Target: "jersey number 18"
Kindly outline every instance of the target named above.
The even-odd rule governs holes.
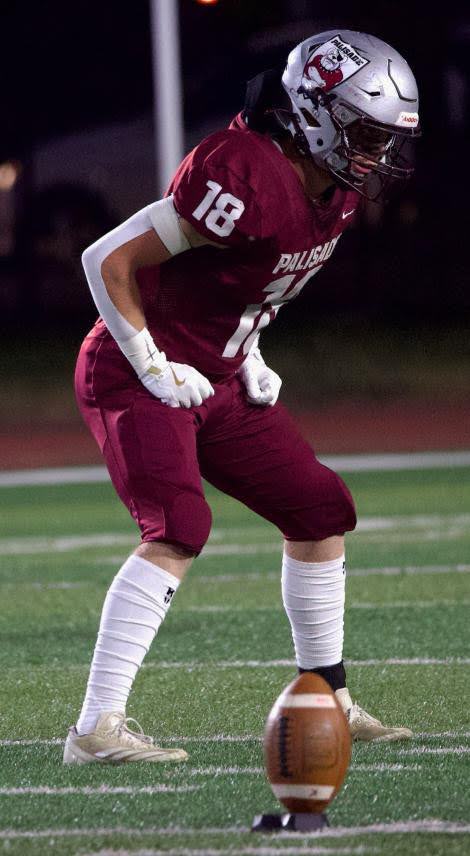
[[[268,298],[261,304],[251,304],[247,306],[240,319],[237,329],[226,344],[223,353],[224,357],[236,357],[241,349],[247,354],[262,330],[276,315],[282,305],[297,296],[308,280],[320,270],[321,265],[307,272],[293,288],[292,284],[296,278],[295,274],[285,275],[271,282],[263,289]],[[194,218],[200,221],[206,213],[205,226],[220,237],[227,236],[234,230],[235,224],[245,209],[244,203],[230,193],[222,192],[222,186],[216,182],[207,180],[208,191],[193,213]]]
[[[207,212],[204,222],[207,228],[220,237],[226,237],[231,234],[235,226],[235,221],[238,220],[245,209],[244,203],[229,192],[224,192],[219,195],[222,190],[222,186],[216,182],[208,180],[206,185],[210,188],[204,197],[193,213],[194,218],[200,221]],[[215,206],[211,207],[215,200]]]

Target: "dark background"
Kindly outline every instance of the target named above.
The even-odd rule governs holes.
[[[245,81],[262,69],[283,62],[293,45],[315,32],[337,27],[368,31],[388,41],[407,58],[417,78],[421,96],[422,138],[417,145],[415,176],[399,198],[384,208],[370,203],[360,226],[345,237],[323,273],[265,334],[265,348],[293,384],[291,396],[295,399],[299,359],[307,358],[319,366],[318,382],[310,393],[315,398],[355,395],[462,396],[470,380],[468,253],[467,247],[470,30],[470,9],[455,3],[432,11],[428,4],[393,2],[322,4],[308,0],[273,1],[223,0],[208,6],[192,0],[180,0],[181,48],[184,82],[185,149],[228,121],[243,105]],[[0,162],[13,159],[21,173],[12,191],[0,191],[0,311],[3,322],[3,367],[20,369],[16,385],[30,393],[23,369],[68,384],[76,348],[96,314],[80,267],[80,253],[91,241],[157,196],[154,158],[151,53],[148,2],[83,1],[73,4],[46,0],[40,3],[3,3],[0,12],[2,103]],[[9,413],[21,412],[20,393],[6,382],[15,403]],[[66,394],[64,413],[73,411]]]

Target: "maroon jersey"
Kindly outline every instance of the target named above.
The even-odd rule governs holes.
[[[206,138],[184,159],[169,188],[177,210],[197,231],[221,247],[204,246],[180,254],[159,267],[142,269],[137,272],[147,324],[159,348],[165,351],[168,359],[192,365],[213,381],[226,380],[238,370],[256,337],[275,317],[280,307],[297,296],[331,256],[344,229],[352,223],[360,198],[354,191],[336,190],[329,203],[323,206],[314,205],[305,193],[300,178],[290,162],[270,138],[248,129],[239,115],[229,127]]]

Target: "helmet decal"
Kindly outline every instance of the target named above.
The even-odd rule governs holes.
[[[418,113],[413,113],[405,111],[401,111],[398,117],[396,124],[399,126],[417,126],[419,122],[419,118]]]
[[[313,48],[310,56],[303,69],[302,82],[306,89],[314,89],[319,88],[327,92],[350,77],[369,62],[368,60],[358,54],[352,46],[342,40],[338,35],[326,42]]]

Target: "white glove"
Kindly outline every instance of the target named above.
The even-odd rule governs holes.
[[[239,371],[240,376],[246,388],[248,401],[253,404],[266,405],[274,405],[277,401],[282,383],[282,381],[278,374],[271,369],[265,364],[258,347],[251,350]]]
[[[153,364],[140,378],[141,382],[154,396],[160,399],[163,403],[175,408],[179,407],[188,408],[200,405],[207,398],[214,395],[214,390],[207,378],[194,368],[187,365],[174,362],[167,362],[163,368]],[[158,352],[164,357],[163,352]]]
[[[188,408],[202,404],[203,400],[214,395],[214,390],[207,378],[194,368],[185,364],[167,361],[165,353],[158,350],[149,331],[145,328],[134,336],[124,342],[117,343],[133,367],[142,383],[151,393],[165,404],[175,408],[179,407]]]

